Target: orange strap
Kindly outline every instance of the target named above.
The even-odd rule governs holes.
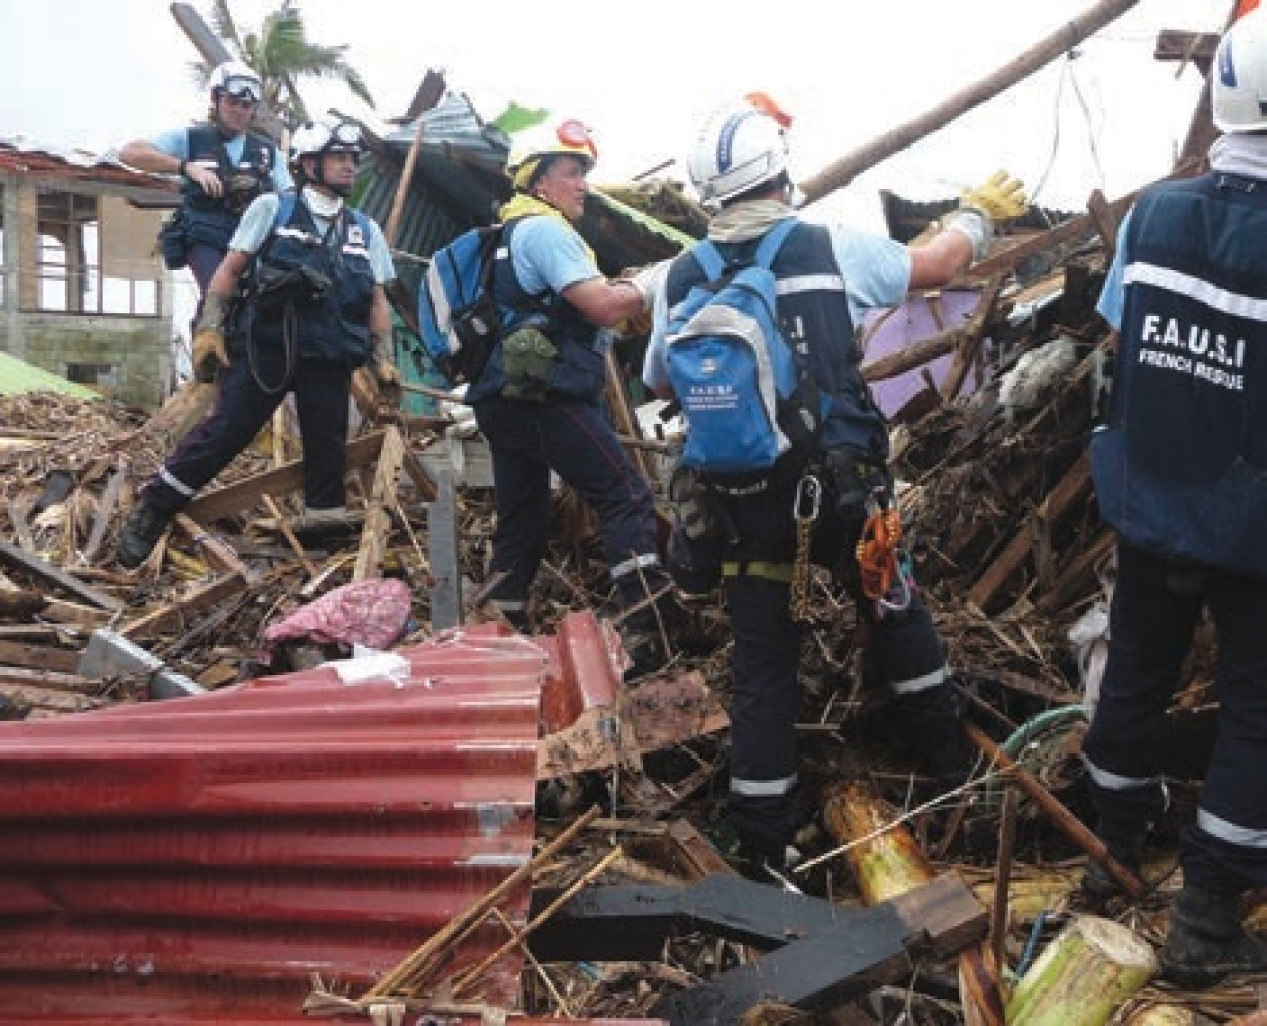
[[[898,573],[897,552],[902,532],[900,515],[895,508],[875,510],[866,520],[856,547],[856,556],[859,567],[863,592],[869,598],[877,601],[888,594]]]

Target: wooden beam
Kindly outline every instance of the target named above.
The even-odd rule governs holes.
[[[892,130],[832,164],[800,185],[809,204],[848,184],[859,174],[904,149],[1000,93],[1076,47],[1080,42],[1136,5],[1139,0],[1101,0],[1097,4],[986,77],[946,99],[931,110]]]
[[[0,640],[0,664],[71,674],[76,673],[81,653],[46,645],[29,644],[20,642]]]
[[[382,563],[391,529],[390,510],[398,506],[398,483],[403,461],[405,448],[402,435],[395,426],[389,426],[386,430],[372,487],[366,505],[365,517],[357,562],[352,577],[353,582],[380,576]]]
[[[186,507],[185,512],[198,523],[210,523],[223,517],[241,513],[260,503],[263,495],[268,494],[276,496],[301,489],[303,485],[303,460],[297,460],[280,467],[199,495]],[[369,465],[377,459],[383,443],[384,432],[379,431],[353,440],[347,444],[347,467],[348,471]]]
[[[57,568],[47,561],[6,542],[0,542],[0,561],[24,570],[100,608],[116,612],[123,609],[125,605],[123,601],[89,586],[70,574]]]
[[[245,591],[248,583],[238,574],[230,574],[203,586],[192,589],[176,602],[168,604],[124,625],[118,632],[131,639],[152,636],[168,629],[178,628],[201,612]]]
[[[248,568],[243,564],[236,551],[224,541],[204,528],[186,513],[181,511],[175,518],[177,526],[202,550],[208,563],[223,574],[240,574],[245,581],[254,584],[258,579],[258,574]]]
[[[214,66],[235,58],[225,45],[222,39],[208,27],[197,10],[189,3],[173,2],[169,9],[174,19],[206,64]],[[282,139],[285,128],[278,116],[261,104],[257,109],[253,121],[253,127],[262,131],[275,141]]]
[[[1105,527],[1089,541],[1079,546],[1076,556],[1063,567],[1059,573],[1034,604],[1037,612],[1044,615],[1049,615],[1060,610],[1070,601],[1085,594],[1085,582],[1092,575],[1097,564],[1108,556],[1116,543],[1116,534],[1112,529]]]
[[[978,579],[968,593],[969,602],[983,612],[1006,582],[1028,559],[1033,547],[1032,530],[1037,523],[1054,524],[1068,511],[1077,499],[1088,492],[1091,487],[1089,454],[1084,453],[1072,466],[1016,531],[1003,551]]]
[[[946,373],[939,393],[943,400],[952,400],[959,394],[970,368],[977,359],[987,327],[993,315],[1004,279],[1002,275],[993,276],[979,297],[978,303],[970,319],[963,327],[964,337],[956,348],[954,358]]]
[[[403,212],[424,134],[425,113],[436,105],[443,96],[446,88],[444,76],[430,68],[426,73],[412,104],[410,110],[416,110],[417,128],[406,157],[388,218],[383,230],[386,243],[390,248],[395,245]]]
[[[910,344],[862,366],[861,375],[868,382],[882,381],[898,376],[955,351],[966,340],[965,328],[956,327]]]
[[[126,478],[126,468],[121,462],[110,478],[104,491],[97,504],[94,523],[89,538],[78,560],[84,565],[90,565],[96,556],[118,503],[121,490]]]

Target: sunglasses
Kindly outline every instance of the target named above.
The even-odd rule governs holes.
[[[224,100],[232,107],[240,109],[253,109],[258,106],[258,101],[249,95],[236,95],[226,94]]]
[[[587,150],[596,162],[598,156],[596,145],[588,128],[580,121],[576,119],[568,119],[559,124],[556,130],[557,138],[566,146]]]
[[[331,138],[332,142],[350,146],[359,146],[362,140],[359,126],[351,122],[341,122],[331,131]]]
[[[243,98],[248,97],[257,103],[262,99],[262,95],[259,83],[254,79],[243,76],[232,76],[226,79],[223,88],[228,95],[237,98]]]

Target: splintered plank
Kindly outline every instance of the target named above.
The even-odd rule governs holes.
[[[247,588],[247,583],[240,574],[232,573],[200,587],[194,588],[178,601],[168,604],[126,624],[120,629],[120,633],[129,638],[152,636],[167,630],[179,627],[205,610],[215,606],[226,599],[240,595]]]
[[[185,512],[192,520],[205,524],[227,516],[238,514],[259,504],[263,495],[277,495],[299,490],[303,484],[303,460],[297,460],[280,467],[199,495],[186,507]],[[347,467],[349,471],[367,466],[377,459],[383,444],[384,432],[377,432],[353,440],[347,446]]]
[[[405,452],[403,437],[395,426],[389,426],[384,433],[379,459],[370,495],[368,499],[357,562],[353,575],[353,582],[379,576],[391,526],[389,510],[398,506],[397,489]]]
[[[100,608],[112,611],[118,611],[124,608],[125,602],[87,585],[71,574],[57,568],[47,561],[6,542],[0,542],[0,559],[12,566],[23,569]]]
[[[1084,454],[1074,464],[1015,533],[1007,546],[980,577],[969,592],[968,600],[983,613],[1006,582],[1027,560],[1033,548],[1033,530],[1039,526],[1053,524],[1067,512],[1076,500],[1090,489],[1090,457]]]
[[[65,673],[75,673],[80,659],[80,653],[50,646],[0,640],[0,664]]]
[[[84,566],[90,565],[96,557],[118,504],[119,498],[126,476],[126,467],[122,459],[111,476],[104,491],[97,504],[94,523],[88,540],[79,558]]]

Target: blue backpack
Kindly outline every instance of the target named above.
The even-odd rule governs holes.
[[[691,252],[709,280],[692,288],[684,300],[671,311],[666,337],[667,371],[688,427],[681,463],[706,474],[748,474],[770,470],[785,453],[807,456],[817,445],[823,415],[819,391],[802,359],[784,335],[777,318],[776,277],[770,267],[797,220],[788,217],[763,237],[751,262],[727,263],[711,240],[698,243]]]
[[[436,366],[455,384],[474,382],[480,377],[501,335],[501,314],[490,288],[494,260],[503,235],[503,224],[471,228],[433,255],[418,297],[419,326],[423,345]]]

